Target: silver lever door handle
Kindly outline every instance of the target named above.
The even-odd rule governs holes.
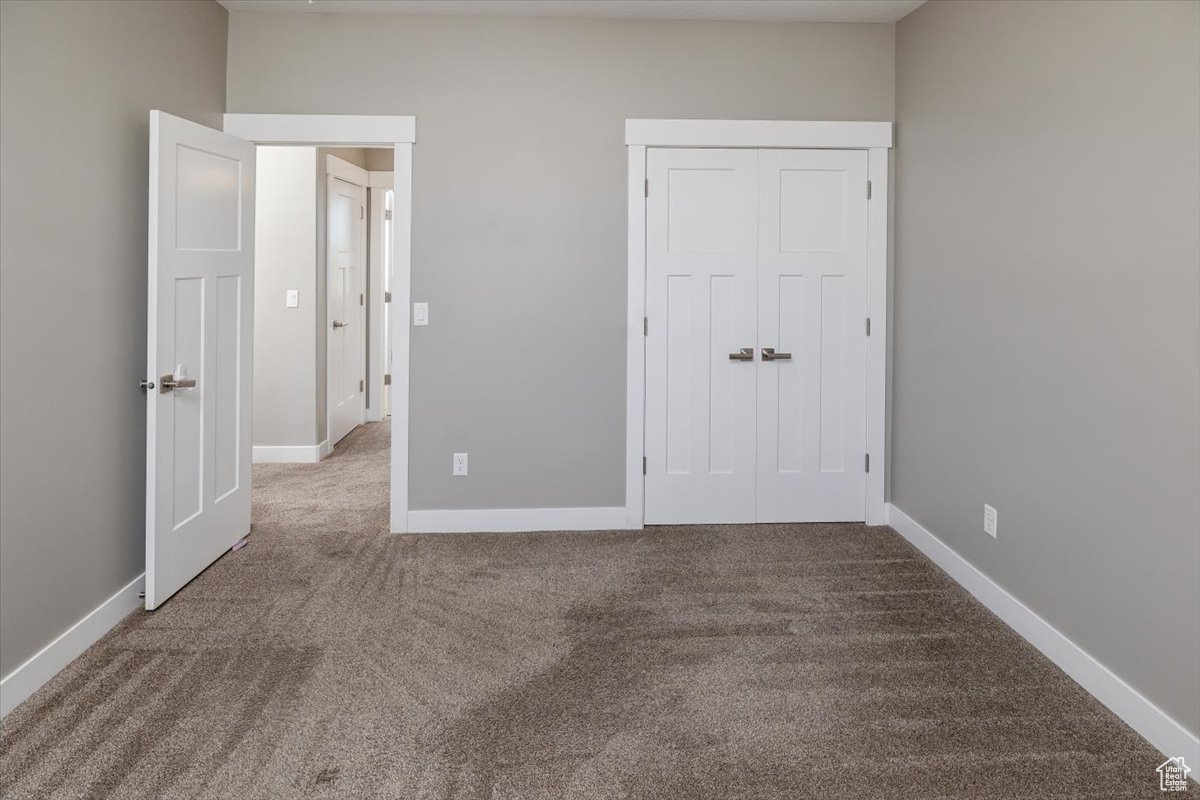
[[[741,348],[739,353],[729,353],[729,360],[740,361],[753,361],[754,355],[753,348]]]
[[[791,353],[779,353],[775,352],[774,348],[768,348],[764,347],[761,352],[762,352],[762,361],[791,360],[792,356]]]
[[[159,382],[159,389],[160,393],[165,393],[173,390],[177,388],[194,388],[197,384],[196,379],[192,378],[184,378],[176,379],[173,373],[168,373],[160,377]]]
[[[336,320],[332,322],[332,327],[335,329],[347,327],[350,324],[346,322],[336,321]]]

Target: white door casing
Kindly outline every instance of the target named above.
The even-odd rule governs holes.
[[[150,112],[148,292],[148,380],[155,385],[147,391],[146,609],[156,608],[250,531],[250,514],[254,205],[255,151],[251,143],[159,111]]]
[[[646,207],[646,305],[649,322],[646,334],[646,492],[645,519],[647,523],[751,522],[755,513],[755,336],[758,153],[753,150],[713,149],[650,149],[647,153],[647,175],[652,188]]]
[[[859,150],[759,150],[758,341],[762,354],[773,348],[775,360],[758,362],[757,455],[758,459],[756,521],[763,522],[864,520],[865,504],[867,308],[867,152]]]
[[[364,272],[365,188],[330,175],[327,179],[327,315],[328,337],[327,381],[328,389],[328,439],[331,447],[364,421],[365,377]]]

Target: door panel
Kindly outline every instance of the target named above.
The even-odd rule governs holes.
[[[252,305],[243,300],[253,295],[254,187],[254,148],[250,143],[158,111],[150,112],[150,178],[148,272],[148,379],[156,385],[147,391],[146,608],[157,607],[250,531],[250,434]]]
[[[360,299],[364,291],[362,284],[365,228],[363,224],[364,188],[330,176],[327,181],[327,225],[328,319],[331,325],[328,342],[329,426],[329,441],[333,446],[363,421],[364,407],[365,354],[365,322]]]
[[[746,522],[754,519],[754,362],[729,359],[729,354],[754,346],[757,153],[748,150],[652,149],[648,150],[647,261],[646,513],[647,523]]]
[[[759,159],[758,338],[760,346],[791,354],[791,358],[758,363],[757,488],[756,518],[760,521],[845,521],[865,519],[865,447],[867,154],[861,151],[796,150],[762,150]]]

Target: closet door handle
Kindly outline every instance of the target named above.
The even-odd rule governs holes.
[[[762,361],[791,360],[792,356],[791,353],[779,353],[775,352],[774,348],[768,348],[764,347],[762,350]]]
[[[729,353],[729,360],[740,361],[753,361],[754,357],[754,348],[741,348],[739,353]]]

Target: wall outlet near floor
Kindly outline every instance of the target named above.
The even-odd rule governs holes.
[[[984,504],[984,532],[993,538],[997,538],[997,510],[988,504]]]
[[[452,461],[452,476],[468,476],[468,453],[454,453]]]

